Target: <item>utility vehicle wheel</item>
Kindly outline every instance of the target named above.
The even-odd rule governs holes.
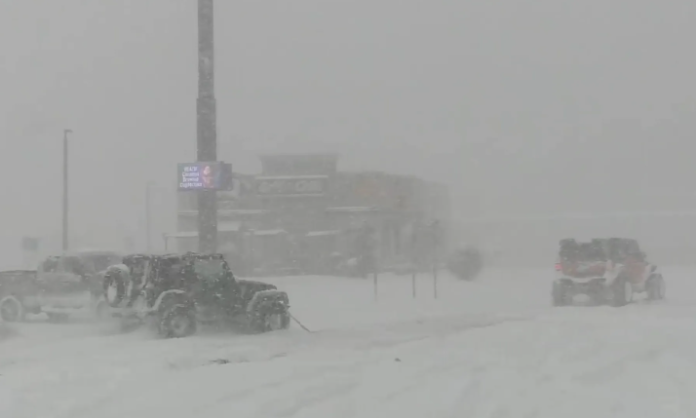
[[[661,275],[652,275],[648,280],[647,287],[648,300],[661,300],[665,298],[666,290],[666,283]]]
[[[180,307],[174,307],[164,312],[161,317],[159,327],[159,332],[162,337],[167,338],[183,338],[192,335],[196,332],[197,324],[194,310],[188,308],[179,306]]]
[[[25,314],[23,305],[20,300],[13,296],[8,296],[0,300],[0,318],[7,322],[15,322],[23,320]]]
[[[552,288],[552,305],[556,307],[567,306],[571,304],[568,290],[568,285],[562,283],[554,282]]]
[[[622,277],[618,277],[612,285],[611,294],[611,305],[615,307],[622,307],[632,302],[633,300],[633,288],[631,283],[626,279]]]

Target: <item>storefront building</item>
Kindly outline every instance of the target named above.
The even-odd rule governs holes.
[[[235,189],[231,192],[219,193],[218,213],[219,249],[245,268],[259,273],[271,271],[277,273],[296,271],[317,274],[331,273],[340,261],[355,256],[360,235],[369,234],[374,243],[374,254],[382,268],[410,256],[414,246],[414,230],[436,222],[443,231],[447,229],[450,217],[448,190],[445,186],[413,177],[393,175],[377,172],[364,172],[354,173],[338,171],[338,155],[307,155],[261,155],[262,172],[255,176],[235,174]],[[186,251],[197,249],[197,218],[195,193],[180,193],[178,212],[178,232],[169,236],[170,250]]]

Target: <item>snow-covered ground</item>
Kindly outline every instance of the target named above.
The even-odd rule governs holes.
[[[308,333],[297,326],[286,332],[250,336],[208,332],[184,340],[158,340],[145,331],[120,335],[110,326],[79,319],[67,324],[48,324],[40,319],[7,328],[0,327],[0,418],[188,418],[357,417],[538,418],[695,417],[696,411],[696,269],[674,268],[666,270],[669,300],[658,304],[636,304],[623,308],[549,308],[550,269],[536,271],[490,270],[476,283],[462,283],[443,276],[438,283],[438,299],[434,299],[431,278],[419,277],[416,299],[412,298],[411,277],[379,277],[376,301],[372,280],[314,277],[269,279],[290,293],[295,316],[314,332]]]

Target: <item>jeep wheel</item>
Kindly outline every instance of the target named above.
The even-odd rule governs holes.
[[[571,304],[568,292],[568,285],[562,283],[554,282],[552,288],[552,305],[555,307],[567,306]]]
[[[666,284],[663,277],[660,275],[653,275],[648,279],[647,288],[648,300],[659,300],[664,299],[666,291]]]
[[[197,324],[194,312],[188,308],[179,306],[166,311],[162,316],[159,327],[159,332],[162,337],[169,338],[183,338],[192,335],[196,332]]]
[[[107,302],[112,307],[118,307],[124,298],[126,291],[126,285],[123,277],[119,274],[107,274],[104,280],[103,287],[103,292]]]
[[[24,308],[21,302],[16,297],[10,296],[3,298],[0,302],[0,316],[4,321],[9,322],[15,322],[23,320],[24,316]]]
[[[259,332],[266,332],[277,331],[289,328],[290,322],[290,316],[288,312],[269,312],[262,315],[258,320],[256,330]]]
[[[622,307],[632,302],[633,300],[633,289],[632,284],[628,280],[623,277],[618,277],[612,285],[611,292],[611,302],[612,306],[617,307]]]

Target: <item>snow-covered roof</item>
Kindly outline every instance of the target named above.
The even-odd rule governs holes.
[[[259,230],[253,231],[253,234],[257,236],[269,236],[283,234],[288,232],[282,229],[275,229],[273,230]]]
[[[108,254],[114,253],[118,253],[118,251],[111,250],[107,249],[93,248],[79,248],[81,249],[76,249],[70,250],[66,253],[70,255],[83,254],[89,254],[110,253]]]
[[[170,238],[193,238],[198,236],[198,232],[196,231],[180,231],[178,232],[165,234],[165,237]]]
[[[259,209],[218,209],[218,215],[253,215],[269,213],[269,210]],[[182,210],[178,211],[179,215],[195,216],[199,212],[196,210]]]
[[[291,175],[273,176],[263,175],[258,177],[257,175],[256,180],[302,180],[323,179],[328,179],[328,175]]]
[[[218,222],[218,232],[238,232],[241,226],[241,222]],[[168,238],[193,238],[198,237],[198,231],[180,231],[164,235]]]
[[[377,210],[373,207],[363,206],[357,206],[353,207],[330,207],[325,210],[328,212],[367,212]]]
[[[308,237],[314,237],[327,236],[339,234],[342,231],[338,230],[327,230],[323,231],[311,231],[305,235]]]

